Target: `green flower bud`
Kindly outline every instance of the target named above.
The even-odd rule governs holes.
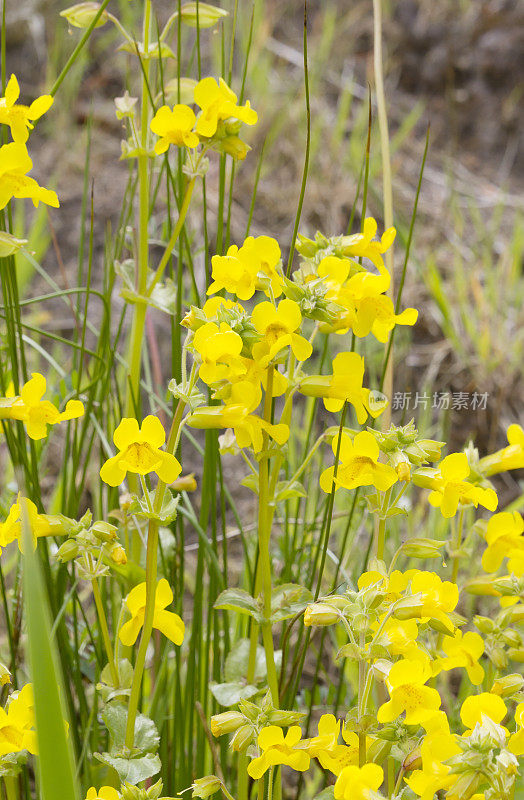
[[[245,721],[244,715],[236,711],[229,711],[212,716],[210,722],[211,731],[214,737],[218,737],[224,734],[231,733],[237,730]]]
[[[102,521],[98,521],[91,527],[90,531],[98,540],[104,543],[110,543],[115,541],[117,537],[117,528],[109,523]]]
[[[506,675],[495,680],[491,689],[491,693],[496,694],[502,697],[509,697],[522,690],[524,683],[524,676],[514,673]]]
[[[227,10],[202,2],[188,2],[183,5],[181,9],[181,16],[182,22],[191,27],[196,28],[210,28],[229,15]]]
[[[340,618],[340,612],[327,603],[314,603],[307,606],[304,613],[304,626],[328,626],[337,623]]]
[[[63,543],[58,550],[56,554],[61,563],[65,563],[72,560],[78,556],[80,549],[76,541],[70,539]]]
[[[222,782],[216,775],[210,775],[205,777],[196,779],[192,785],[192,797],[196,797],[204,799],[214,794],[222,788]]]
[[[247,748],[254,740],[254,731],[252,725],[245,724],[236,730],[230,742],[230,747],[233,751],[240,752],[244,752]]]
[[[100,9],[100,3],[87,1],[72,6],[60,12],[60,16],[64,17],[70,25],[81,29],[89,27]],[[106,24],[108,17],[105,9],[96,23],[95,27],[100,27]]]
[[[15,253],[22,247],[27,244],[27,239],[20,239],[5,231],[0,231],[0,258],[6,257]]]

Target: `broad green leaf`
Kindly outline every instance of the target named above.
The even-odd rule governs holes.
[[[227,589],[221,592],[214,604],[214,608],[224,610],[232,610],[240,613],[250,615],[259,622],[261,618],[259,607],[255,599],[247,592],[237,587],[232,589]]]
[[[247,684],[243,682],[231,682],[219,684],[211,684],[210,689],[213,695],[219,704],[226,707],[236,705],[242,699],[246,699],[255,695],[261,690],[253,685]]]
[[[125,735],[127,719],[127,707],[119,703],[109,703],[102,714],[102,717],[111,735],[113,746],[112,753],[121,750],[125,745]],[[140,754],[156,750],[160,740],[157,729],[153,721],[142,714],[138,714],[135,721],[134,750],[139,751]]]
[[[161,770],[161,763],[159,757],[153,754],[140,755],[128,758],[121,756],[113,756],[108,753],[95,753],[94,756],[103,763],[114,768],[118,775],[121,782],[127,782],[134,785],[155,775]]]
[[[225,660],[224,675],[226,681],[235,682],[245,680],[248,672],[249,657],[250,651],[250,639],[244,638],[233,645]],[[264,648],[260,645],[257,645],[255,659],[255,667],[253,679],[256,683],[266,678],[266,664]]]
[[[294,584],[284,584],[275,588],[272,593],[272,611],[271,618],[272,622],[278,622],[295,616],[299,613],[304,610],[307,604],[312,601],[313,597],[312,593],[306,588],[302,586]]]

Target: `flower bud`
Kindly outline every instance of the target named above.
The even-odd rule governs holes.
[[[513,661],[520,663],[524,663],[524,650],[511,648],[508,651],[508,657]]]
[[[398,476],[398,480],[404,482],[409,482],[411,475],[411,471],[410,466],[408,461],[401,461],[396,467],[396,471]]]
[[[422,769],[422,758],[420,749],[417,748],[407,755],[402,765],[403,772],[410,772],[410,771]]]
[[[475,616],[473,621],[475,625],[481,633],[487,634],[493,632],[495,628],[495,623],[490,619],[479,615]]]
[[[114,542],[117,537],[117,528],[109,523],[102,521],[97,521],[91,528],[91,533],[100,541],[104,543],[109,543]]]
[[[173,482],[170,486],[171,490],[178,491],[182,491],[191,492],[197,490],[197,483],[194,476],[194,473],[190,473],[190,474],[182,476]]]
[[[408,557],[425,558],[432,558],[441,556],[440,549],[445,543],[445,542],[422,537],[415,537],[408,540],[402,545],[402,553]]]
[[[203,2],[188,2],[183,5],[181,9],[181,16],[182,22],[193,28],[211,28],[221,20],[228,16],[228,11]]]
[[[254,732],[252,726],[246,724],[237,729],[230,742],[230,748],[235,751],[240,752],[244,752],[254,739]]]
[[[235,732],[244,722],[245,718],[242,714],[236,711],[228,711],[212,716],[210,722],[210,726],[213,736],[218,737],[224,734]]]
[[[7,684],[11,683],[11,674],[8,669],[4,664],[0,662],[0,686],[3,686]]]
[[[89,27],[100,9],[100,4],[96,2],[87,1],[72,6],[60,12],[60,16],[64,17],[70,25],[81,29]],[[100,27],[106,24],[108,17],[105,9],[96,23],[95,27]]]
[[[304,613],[304,626],[328,626],[334,624],[340,620],[340,613],[327,603],[315,603],[307,606]]]
[[[506,675],[495,680],[490,691],[492,693],[504,697],[509,697],[516,693],[521,691],[524,684],[524,676],[514,673]]]
[[[15,253],[22,247],[27,244],[27,239],[20,239],[5,231],[0,231],[0,258],[6,257]]]
[[[79,547],[76,541],[70,539],[63,543],[59,548],[56,554],[57,558],[63,563],[70,561],[77,557],[79,553]]]
[[[222,788],[222,782],[216,775],[210,775],[205,777],[196,779],[192,785],[192,797],[206,798],[214,794]]]
[[[118,565],[125,565],[127,562],[127,556],[125,551],[123,547],[117,544],[111,551],[111,558],[114,563]]]
[[[180,77],[180,83],[176,77],[172,79],[165,84],[164,91],[165,101],[171,105],[178,104],[191,105],[194,101],[194,89],[197,84],[196,80],[186,77]],[[158,101],[164,101],[161,94]]]

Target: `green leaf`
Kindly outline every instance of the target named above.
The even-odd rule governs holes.
[[[103,763],[114,768],[118,775],[121,782],[125,782],[135,785],[142,781],[154,776],[161,770],[161,763],[159,757],[153,754],[139,755],[135,757],[113,756],[108,753],[94,753],[94,756]]]
[[[261,622],[261,616],[258,604],[255,599],[244,590],[236,588],[227,589],[220,593],[214,604],[214,609],[230,610],[251,616],[257,621]]]
[[[125,735],[127,719],[127,707],[119,703],[112,703],[107,705],[102,715],[102,717],[111,735],[113,743],[112,753],[119,751],[125,746]],[[159,744],[160,738],[156,727],[153,721],[144,715],[138,714],[135,721],[134,750],[138,750],[140,754],[156,750]]]
[[[248,668],[250,651],[250,640],[244,637],[233,645],[225,660],[224,675],[226,681],[231,682],[245,681],[248,672]],[[266,678],[266,662],[264,649],[261,645],[257,645],[255,659],[255,666],[253,679],[256,684]]]
[[[237,705],[240,700],[249,698],[258,693],[260,689],[253,685],[248,684],[240,682],[231,682],[219,684],[210,684],[210,689],[213,695],[219,704],[226,707]]]
[[[307,496],[304,486],[299,481],[287,482],[284,481],[277,483],[275,497],[275,503],[282,502],[288,499]]]
[[[179,496],[174,497],[169,490],[166,489],[161,509],[157,511],[151,511],[150,508],[154,508],[155,490],[148,492],[149,503],[145,496],[141,498],[134,496],[132,502],[129,507],[129,513],[141,517],[158,521],[161,525],[167,525],[176,519],[179,500]]]
[[[305,587],[295,584],[284,584],[275,588],[272,593],[272,598],[271,605],[272,609],[271,620],[274,623],[291,618],[304,611],[308,603],[312,601],[313,597],[312,593]]]
[[[37,760],[41,800],[79,800],[79,788],[76,777],[77,773],[71,742],[66,731],[66,711],[61,698],[63,681],[59,666],[55,643],[51,635],[51,624],[46,591],[39,564],[33,545],[33,538],[26,503],[22,500],[22,534],[24,545],[24,597],[27,625],[29,658],[34,694],[36,725],[39,755]]]
[[[133,675],[133,668],[128,659],[120,659],[118,663],[119,687],[115,688],[113,682],[110,668],[108,664],[103,669],[100,677],[100,681],[95,688],[100,692],[105,704],[119,697],[125,697],[129,696]]]

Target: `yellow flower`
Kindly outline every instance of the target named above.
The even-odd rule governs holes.
[[[352,327],[356,336],[360,338],[365,337],[371,332],[380,343],[387,343],[390,332],[397,325],[414,326],[418,318],[418,311],[414,308],[407,308],[399,314],[395,313],[392,300],[384,295],[365,297],[357,305],[355,322]]]
[[[151,121],[150,126],[151,130],[161,138],[155,143],[155,153],[160,154],[166,152],[171,144],[181,147],[185,146],[191,148],[197,147],[199,143],[199,138],[192,130],[196,120],[195,114],[189,106],[182,104],[177,104],[171,109],[166,105],[160,107]]]
[[[456,776],[449,776],[451,769],[444,762],[461,752],[454,736],[450,735],[449,730],[440,730],[426,735],[420,749],[422,761],[422,769],[414,771],[406,783],[412,791],[424,800],[433,800],[439,790],[447,788],[454,782]]]
[[[355,352],[341,352],[333,359],[333,375],[321,376],[308,376],[300,382],[299,389],[304,395],[323,398],[325,407],[328,411],[337,412],[341,410],[345,401],[351,403],[355,409],[358,423],[363,424],[366,420],[369,412],[374,419],[379,416],[387,405],[387,401],[375,404],[370,401],[370,390],[363,387],[364,369],[364,359]]]
[[[160,450],[165,441],[165,431],[159,419],[151,415],[143,420],[140,428],[135,418],[124,418],[114,432],[113,439],[115,445],[119,451],[117,455],[110,458],[105,462],[100,470],[100,478],[109,485],[115,487],[121,484],[124,480],[128,471],[143,476],[152,471],[156,472],[160,480],[167,484],[172,483],[179,475],[181,471],[181,466],[177,459],[171,454]]]
[[[245,367],[240,357],[243,346],[242,338],[227,323],[223,322],[219,325],[209,321],[196,330],[193,340],[193,347],[203,360],[199,370],[199,376],[206,384],[210,384],[240,376],[245,372]]]
[[[44,536],[56,536],[64,534],[63,520],[59,517],[50,516],[38,513],[36,505],[28,499],[22,497],[19,492],[16,503],[11,506],[6,521],[0,524],[0,550],[17,539],[19,548],[23,553],[22,534],[22,505],[24,502],[27,512],[34,546],[36,549],[37,538]]]
[[[245,251],[236,245],[231,245],[225,256],[216,255],[212,256],[212,275],[213,281],[207,289],[207,294],[211,295],[223,289],[243,300],[247,300],[251,298],[256,290],[258,266],[256,262],[245,257]]]
[[[416,571],[411,578],[411,593],[418,596],[420,604],[413,612],[413,616],[420,617],[424,623],[430,619],[435,619],[445,626],[451,633],[454,629],[454,625],[447,615],[454,610],[459,600],[459,591],[456,584],[448,581],[443,581],[436,573],[424,571]]]
[[[86,799],[84,800],[120,800],[121,795],[119,793],[115,788],[108,786],[103,786],[97,791],[95,787],[90,787],[87,792]]]
[[[377,720],[381,723],[391,722],[399,717],[405,711],[405,725],[418,725],[429,718],[440,708],[441,702],[440,695],[436,689],[425,686],[426,681],[433,676],[429,659],[418,659],[404,659],[397,662],[392,666],[386,681],[390,696],[390,700],[378,708]]]
[[[524,521],[519,512],[502,512],[492,516],[488,523],[485,536],[488,546],[482,557],[482,567],[487,572],[496,572],[500,567],[505,556],[509,559],[508,566],[511,573],[521,576],[522,560],[524,553]]]
[[[503,699],[498,695],[486,692],[480,694],[468,696],[462,704],[460,714],[463,724],[469,729],[473,729],[477,723],[482,724],[484,715],[498,725],[506,715],[507,709]]]
[[[230,397],[224,406],[218,406],[200,407],[188,417],[187,424],[192,427],[199,429],[224,428],[232,428],[239,448],[252,446],[255,453],[260,452],[263,445],[263,432],[272,437],[278,444],[283,445],[289,437],[289,427],[283,423],[271,424],[252,413],[258,404],[260,397],[260,391],[250,381],[240,381],[232,385]]]
[[[385,230],[381,237],[380,241],[373,241],[377,231],[377,224],[375,219],[369,216],[364,220],[362,232],[341,238],[344,255],[354,258],[368,258],[374,265],[378,267],[383,265],[382,254],[388,250],[393,244],[396,234],[395,228],[391,227]]]
[[[508,446],[500,450],[481,459],[479,463],[479,469],[484,475],[488,476],[505,471],[524,468],[524,429],[519,424],[511,424],[507,430]]]
[[[32,684],[26,684],[10,702],[6,710],[0,707],[0,756],[25,750],[32,754],[37,754],[37,744],[35,723],[33,689]]]
[[[0,418],[7,418],[22,421],[26,428],[28,436],[32,439],[37,440],[44,438],[47,434],[47,426],[58,424],[63,421],[81,417],[84,412],[84,406],[80,401],[74,400],[68,401],[64,412],[60,413],[56,407],[49,401],[41,400],[46,390],[46,380],[40,373],[32,373],[32,377],[21,389],[20,395],[15,396],[12,386],[8,389],[6,398],[0,399]]]
[[[457,629],[453,637],[449,636],[445,636],[443,642],[443,649],[446,654],[446,658],[440,660],[442,668],[447,671],[451,669],[461,667],[466,669],[469,679],[474,685],[478,685],[482,683],[484,676],[484,668],[477,662],[484,652],[484,642],[481,636],[474,632],[469,631],[463,634],[461,630]]]
[[[515,755],[520,756],[524,755],[524,703],[519,703],[515,710],[515,720],[518,730],[513,734],[511,736],[508,743],[508,749]]]
[[[277,726],[272,725],[264,728],[260,731],[258,738],[258,746],[263,754],[252,760],[248,766],[248,774],[255,780],[261,778],[271,766],[286,765],[297,771],[305,771],[309,768],[310,757],[306,750],[297,748],[301,738],[301,730],[299,726],[291,726],[285,736],[281,728]]]
[[[31,199],[36,208],[40,201],[48,205],[58,208],[59,204],[58,198],[55,192],[40,186],[33,178],[27,176],[33,165],[26,148],[25,144],[17,142],[11,142],[0,147],[0,210],[4,208],[13,197],[21,199],[26,198]]]
[[[299,305],[295,302],[287,298],[280,301],[277,307],[267,301],[260,303],[254,307],[251,319],[256,330],[264,337],[262,342],[253,345],[253,358],[267,364],[285,347],[290,346],[297,360],[302,361],[306,360],[312,354],[312,345],[303,337],[296,332],[300,328],[302,321],[302,316]]]
[[[447,518],[454,516],[458,510],[458,506],[472,504],[476,507],[480,504],[491,511],[495,510],[498,504],[498,498],[493,489],[476,486],[466,480],[470,473],[470,467],[465,453],[454,453],[443,459],[436,470],[424,470],[430,477],[429,484],[433,490],[429,494],[429,503],[435,507],[439,507],[443,516]]]
[[[414,619],[398,620],[390,616],[382,626],[381,632],[378,639],[375,639],[375,643],[379,644],[387,649],[392,656],[402,656],[409,659],[414,659],[420,656],[421,651],[418,647],[416,642],[418,635],[418,622]],[[374,631],[378,630],[382,620],[378,620],[371,626]]]
[[[153,627],[161,632],[177,646],[183,643],[185,627],[181,618],[177,614],[164,610],[173,602],[173,594],[167,580],[162,578],[158,583],[156,588]],[[119,632],[119,638],[124,646],[133,646],[144,623],[146,600],[146,583],[143,582],[133,588],[126,598],[126,605],[131,614],[131,619],[123,625]]]
[[[0,124],[5,124],[10,126],[11,132],[14,142],[24,144],[27,140],[29,135],[29,131],[35,126],[31,123],[39,118],[47,112],[53,103],[53,97],[50,95],[43,95],[36,99],[29,107],[16,104],[20,91],[18,82],[14,74],[12,74],[7,84],[4,97],[0,99]]]
[[[281,267],[281,252],[279,244],[274,238],[267,236],[260,236],[258,237],[248,237],[242,246],[241,251],[243,259],[253,264],[262,282],[262,287],[268,297],[272,295],[274,299],[279,297],[282,293],[284,282]],[[264,286],[264,277],[266,280],[266,286]]]
[[[369,431],[362,431],[355,436],[353,442],[347,433],[341,433],[339,456],[340,461],[336,476],[334,478],[334,467],[330,467],[323,471],[320,477],[320,486],[324,492],[330,493],[335,479],[335,490],[341,487],[352,489],[361,486],[373,485],[382,492],[388,489],[397,481],[397,473],[391,466],[377,462],[380,453],[377,441]],[[338,449],[338,436],[332,440],[332,449],[335,457]]]
[[[353,765],[359,765],[359,739],[356,733],[344,727],[342,731],[342,736],[346,744],[338,744],[338,739],[340,724],[332,714],[324,714],[320,719],[318,725],[318,735],[307,742],[307,752],[318,760],[323,767],[338,776],[344,768]],[[367,737],[367,747],[371,742],[371,738]]]
[[[237,106],[237,96],[220,76],[218,83],[213,77],[206,77],[198,82],[194,90],[194,101],[202,110],[197,120],[196,129],[197,134],[207,138],[212,137],[216,132],[219,121],[231,119],[239,120],[249,125],[256,124],[258,117],[255,111],[251,108],[248,100],[244,106]]]
[[[334,794],[335,800],[372,800],[383,782],[384,777],[382,768],[378,765],[373,763],[368,763],[361,767],[353,765],[344,768],[338,777],[334,787]]]

